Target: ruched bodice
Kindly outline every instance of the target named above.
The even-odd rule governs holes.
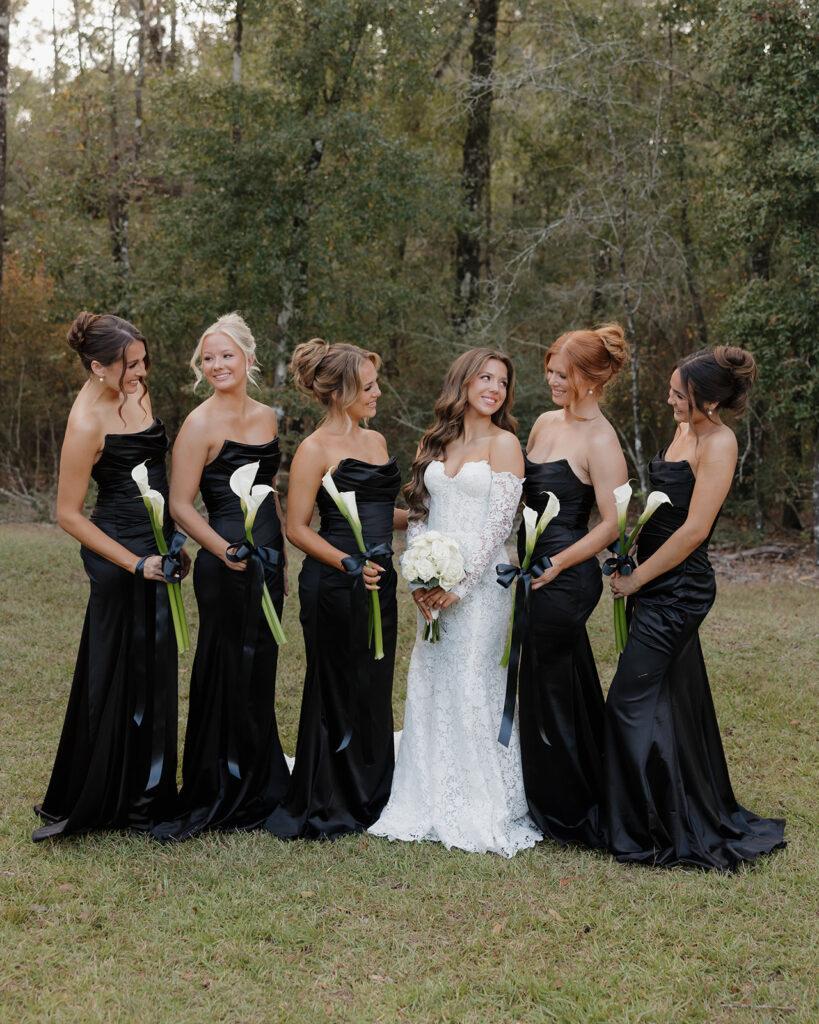
[[[560,511],[539,539],[534,556],[551,555],[568,547],[588,531],[588,520],[595,498],[593,485],[583,483],[576,475],[566,459],[542,463],[534,462],[525,456],[526,477],[523,489],[523,498],[526,504],[540,515],[546,507],[549,491],[554,492],[560,502]],[[519,539],[519,544],[525,542],[525,532]]]
[[[281,460],[278,437],[259,445],[226,440],[215,459],[204,467],[200,482],[200,491],[208,513],[209,525],[227,540],[238,540],[244,537],[244,521],[239,498],[230,487],[230,477],[238,468],[255,461],[259,461],[259,468],[253,484],[271,484],[278,471]],[[268,495],[259,508],[253,527],[254,542],[281,550],[283,546],[282,532],[273,495]]]
[[[653,457],[649,465],[649,477],[651,489],[662,491],[669,497],[671,504],[662,504],[643,528],[637,541],[637,550],[640,560],[645,561],[686,521],[696,478],[688,461],[665,461],[666,448]],[[670,575],[677,575],[683,571],[713,573],[707,553],[709,542],[719,516],[716,517],[707,538],[679,565],[655,580],[652,585],[664,580]]]
[[[168,491],[165,458],[169,443],[161,420],[155,418],[151,426],[140,432],[121,434],[106,434],[100,459],[93,465],[91,474],[99,489],[95,506],[90,518],[110,536],[129,547],[128,540],[143,536],[153,538],[147,511],[138,487],[131,475],[133,468],[142,462],[146,462],[149,486],[163,494],[167,506]]]
[[[355,491],[358,512],[366,544],[391,543],[393,530],[393,509],[400,485],[400,475],[396,460],[392,458],[382,465],[373,465],[354,458],[346,458],[341,460],[333,473],[333,480],[339,492]],[[322,537],[345,539],[343,547],[351,552],[357,550],[349,525],[326,490],[322,487],[316,497],[321,519],[319,532]]]

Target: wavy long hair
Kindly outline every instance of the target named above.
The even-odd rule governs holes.
[[[506,354],[484,347],[466,351],[453,362],[446,375],[441,394],[434,407],[434,423],[422,436],[413,466],[411,480],[402,490],[412,519],[426,518],[427,512],[424,502],[429,495],[424,483],[424,472],[432,460],[445,459],[446,448],[461,435],[468,402],[467,395],[469,384],[476,378],[487,361],[494,359],[503,363],[507,369],[508,379],[506,400],[491,416],[492,422],[502,429],[517,434],[517,422],[511,412],[514,402],[514,390],[515,376],[513,363]]]

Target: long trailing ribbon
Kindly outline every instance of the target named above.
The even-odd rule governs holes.
[[[152,655],[152,727],[150,767],[146,791],[152,790],[160,781],[164,767],[167,708],[167,688],[170,682],[163,674],[168,662],[168,653],[170,614],[169,596],[166,588],[155,587],[154,642],[148,646],[148,627],[146,614],[147,592],[147,582],[142,574],[145,560],[148,556],[144,556],[138,563],[134,581],[134,625],[132,639],[134,656],[135,698],[133,721],[139,728],[142,724],[148,701],[148,683],[147,660]]]
[[[360,694],[364,689],[369,679],[370,667],[369,649],[370,615],[367,590],[364,583],[363,570],[368,561],[381,559],[392,560],[393,551],[387,543],[367,546],[364,552],[357,552],[342,559],[342,565],[348,575],[354,577],[353,592],[355,614],[361,626],[353,631],[351,656],[356,667],[353,677],[355,681],[354,689],[350,696],[348,707],[354,709],[358,706]],[[353,716],[348,712],[342,738],[335,752],[340,753],[349,745],[353,731]],[[372,762],[372,753],[369,749],[363,752],[365,765]],[[369,744],[371,730],[363,730],[364,743]]]
[[[244,613],[241,666],[237,681],[238,685],[228,706],[240,710],[227,725],[227,759],[229,774],[241,781],[240,750],[256,750],[252,742],[243,743],[244,737],[237,735],[242,729],[254,729],[255,723],[247,713],[248,704],[246,696],[253,668],[266,569],[274,569],[283,562],[283,554],[276,549],[255,544],[244,538],[229,545],[226,551],[227,560],[233,562],[247,561],[249,578],[248,593]]]
[[[174,531],[167,553],[162,556],[162,568],[165,580],[168,584],[179,583],[182,578],[182,568],[180,554],[187,539],[186,535],[178,531]]]
[[[551,565],[550,559],[544,555],[534,561],[529,567],[524,569],[510,564],[500,564],[496,566],[497,582],[506,589],[517,579],[510,651],[507,672],[507,685],[502,720],[497,741],[508,748],[513,728],[522,647],[528,627],[529,605],[532,577],[542,575]],[[551,745],[542,723],[539,721],[539,731],[543,740],[547,745]]]

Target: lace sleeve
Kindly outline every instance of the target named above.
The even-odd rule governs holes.
[[[512,473],[506,472],[498,473],[492,472],[487,519],[481,532],[477,547],[467,566],[467,576],[451,590],[461,599],[468,594],[489,566],[496,554],[497,550],[509,536],[520,500],[523,480]]]

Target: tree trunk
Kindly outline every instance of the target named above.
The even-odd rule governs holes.
[[[456,229],[456,305],[458,322],[464,325],[471,315],[478,300],[481,276],[488,271],[488,238],[491,210],[491,154],[490,150],[491,112],[494,95],[493,80],[499,0],[473,0],[476,23],[470,52],[472,60],[470,73],[466,133],[463,146],[461,185],[465,223]]]
[[[0,311],[3,306],[3,265],[5,234],[5,198],[7,151],[7,120],[9,45],[9,0],[0,0]]]
[[[812,491],[813,525],[814,557],[816,566],[819,566],[819,429],[814,428],[813,439],[813,484]]]

